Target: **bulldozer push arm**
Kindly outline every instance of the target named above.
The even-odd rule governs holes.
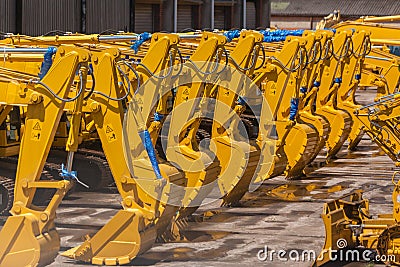
[[[47,73],[41,80],[33,79],[31,75],[15,72],[11,69],[2,68],[0,72],[1,88],[0,103],[16,106],[27,106],[27,111],[25,125],[25,131],[21,143],[15,189],[14,204],[11,210],[12,215],[7,220],[0,234],[2,242],[0,249],[0,266],[31,266],[44,265],[53,261],[60,247],[60,240],[54,224],[56,209],[71,185],[69,179],[55,182],[47,181],[40,181],[39,179],[66,101],[75,101],[78,108],[85,85],[87,63],[90,58],[88,52],[83,49],[67,47],[58,47],[55,61]],[[56,191],[46,208],[38,208],[31,204],[37,188],[54,188]],[[81,88],[74,99],[67,98],[78,69],[80,80],[77,87]],[[31,164],[32,160],[38,164]]]

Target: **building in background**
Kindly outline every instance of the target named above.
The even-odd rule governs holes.
[[[377,16],[400,15],[400,0],[271,0],[271,26],[276,26],[280,28],[299,29],[314,29],[317,23],[326,16],[336,10],[340,10],[341,18],[343,20],[355,19],[364,16]]]
[[[104,32],[108,30],[116,30],[136,32],[175,31],[181,31],[193,29],[219,29],[268,27],[269,17],[269,0],[0,0],[0,31],[34,35],[40,35],[55,31],[63,31],[89,33]]]
[[[340,9],[343,19],[359,17],[363,15],[389,15],[400,14],[399,0],[267,0],[0,0],[0,31],[34,35],[40,35],[57,31],[63,31],[89,33],[98,33],[110,30],[131,31],[131,32],[182,31],[194,29],[222,29],[243,28],[254,29],[275,26],[282,28],[302,28],[309,29],[315,27],[315,24],[325,16],[335,10]]]

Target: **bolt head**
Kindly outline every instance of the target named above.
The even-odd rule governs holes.
[[[16,214],[20,214],[21,212],[22,211],[20,206],[16,206],[14,207],[14,211]]]
[[[41,221],[45,222],[48,221],[48,215],[46,213],[42,213],[40,216]]]

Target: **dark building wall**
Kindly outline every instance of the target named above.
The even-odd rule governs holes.
[[[58,30],[76,32],[81,32],[81,0],[23,0],[22,2],[21,15],[21,33],[32,35],[40,35],[54,30]]]
[[[153,22],[152,18],[153,16],[153,8],[152,4],[139,4],[141,5],[136,5],[135,12],[135,32],[139,33],[146,32],[152,32],[153,30]]]
[[[7,32],[16,32],[16,9],[15,0],[0,0],[0,31]]]
[[[86,33],[97,33],[109,29],[116,30],[129,31],[130,11],[129,0],[86,0]]]
[[[0,32],[11,32],[32,35],[42,35],[52,31],[63,31],[89,33],[99,33],[109,29],[113,30],[132,31],[140,33],[146,31],[151,32],[163,30],[173,32],[173,0],[150,0],[146,3],[142,0],[18,0],[0,0]],[[210,6],[205,7],[211,0],[204,0],[200,2],[183,2],[178,0],[177,30],[180,31],[189,28],[199,29],[204,28],[210,28]],[[220,29],[228,29],[241,26],[236,24],[236,20],[242,18],[242,12],[236,13],[241,8],[240,4],[239,9],[231,2],[224,1],[220,3],[216,0],[214,10],[214,27]],[[268,1],[266,0],[247,0],[247,28],[254,28],[258,26],[260,20],[256,13],[255,1]],[[244,1],[239,0],[235,2],[239,4]]]
[[[247,1],[246,4],[246,28],[249,29],[254,29],[257,27],[256,22],[256,13],[255,2],[251,1]]]
[[[193,27],[192,14],[192,10],[191,5],[178,5],[178,9],[177,28],[177,32],[182,31],[187,29],[191,29]]]

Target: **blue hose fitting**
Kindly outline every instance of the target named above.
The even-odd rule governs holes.
[[[297,114],[299,103],[299,98],[292,98],[291,100],[290,111],[290,115],[289,119],[293,121],[294,121]]]
[[[44,55],[44,59],[41,65],[40,71],[38,75],[40,79],[43,79],[51,67],[53,62],[53,55],[56,53],[57,49],[56,47],[50,46],[47,50]]]
[[[151,39],[152,35],[151,34],[147,32],[144,32],[140,34],[138,38],[131,47],[135,52],[135,54],[137,53],[140,46],[145,42],[150,39]]]

